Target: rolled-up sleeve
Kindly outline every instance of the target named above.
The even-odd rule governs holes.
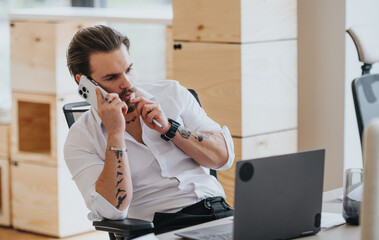
[[[120,211],[100,195],[95,189],[96,182],[102,171],[104,166],[104,161],[97,149],[98,143],[93,140],[93,136],[87,132],[85,127],[77,123],[72,126],[68,135],[64,148],[64,155],[65,161],[77,186],[83,197],[86,205],[90,212],[88,215],[88,219],[92,221],[96,220],[100,220],[104,218],[109,219],[116,220],[125,218],[128,212],[128,208],[123,211]]]
[[[220,127],[220,125],[210,118],[209,118],[204,110],[188,90],[182,86],[178,85],[183,107],[183,112],[181,115],[184,124],[186,128],[192,129],[196,131],[213,131],[220,132],[223,136],[225,140],[228,154],[228,159],[226,163],[222,166],[215,170],[225,170],[231,167],[235,159],[234,146],[233,140],[229,130],[226,126]]]

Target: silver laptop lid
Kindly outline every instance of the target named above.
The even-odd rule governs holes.
[[[242,240],[245,239],[257,239],[261,240],[270,239],[287,239],[307,235],[314,234],[320,231],[323,184],[325,150],[310,151],[278,156],[242,161],[237,162],[235,188],[235,206],[234,229],[234,239]]]

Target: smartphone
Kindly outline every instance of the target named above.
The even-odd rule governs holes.
[[[107,92],[99,85],[93,80],[89,79],[84,75],[82,75],[80,79],[78,90],[79,95],[93,107],[96,111],[98,110],[97,103],[96,88],[100,88],[103,98],[107,95]]]

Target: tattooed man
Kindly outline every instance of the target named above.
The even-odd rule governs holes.
[[[233,215],[233,211],[225,201],[225,193],[218,180],[209,174],[209,169],[225,170],[232,165],[234,158],[233,142],[227,126],[222,127],[207,116],[190,92],[176,81],[165,80],[154,83],[136,84],[132,60],[129,54],[130,43],[127,37],[106,26],[99,25],[78,30],[68,47],[67,56],[67,64],[70,72],[78,84],[82,74],[95,81],[109,93],[103,97],[97,88],[97,99],[98,111],[92,108],[81,116],[70,129],[64,148],[65,161],[90,211],[89,220],[106,219],[121,219],[127,216],[154,222],[156,233]]]

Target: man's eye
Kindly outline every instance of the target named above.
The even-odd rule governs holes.
[[[107,81],[110,81],[116,78],[113,76],[106,78]]]

